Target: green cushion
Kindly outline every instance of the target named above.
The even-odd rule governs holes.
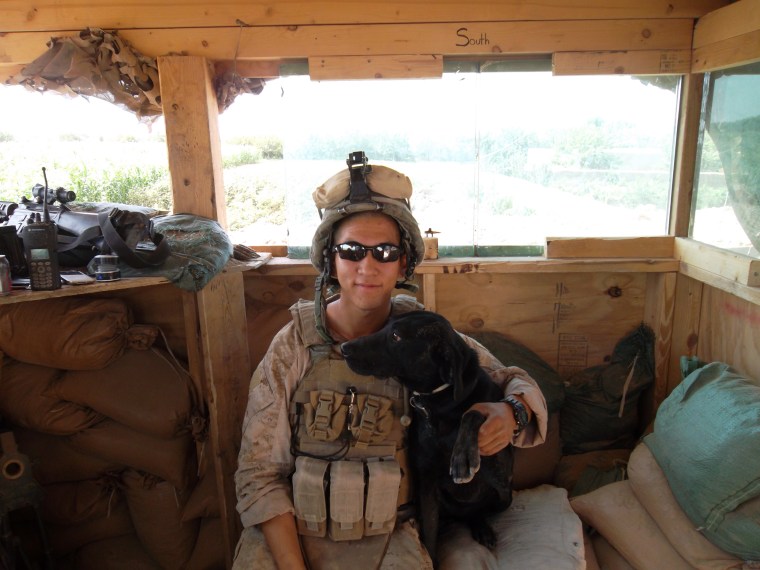
[[[644,439],[666,475],[670,486],[681,507],[690,519],[714,544],[741,558],[755,560],[760,559],[760,484],[760,386],[754,384],[724,363],[714,362],[692,372],[664,401],[657,412],[653,432]]]

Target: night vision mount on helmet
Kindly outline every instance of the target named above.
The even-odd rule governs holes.
[[[356,151],[349,154],[347,161],[348,168],[337,173],[320,186],[313,195],[321,220],[313,238],[310,256],[311,262],[320,273],[315,284],[316,291],[315,308],[317,329],[325,340],[331,340],[322,317],[328,288],[338,287],[337,281],[332,275],[332,244],[335,224],[350,215],[362,212],[377,211],[389,216],[397,222],[400,231],[401,245],[407,264],[404,278],[397,282],[396,287],[413,291],[418,288],[411,280],[416,266],[423,260],[425,247],[419,227],[411,211],[410,200],[412,189],[411,181],[403,174],[388,167],[379,165],[370,166],[364,151]]]

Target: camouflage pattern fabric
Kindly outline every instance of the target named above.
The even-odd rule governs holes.
[[[98,28],[85,28],[72,37],[53,37],[47,44],[48,50],[28,65],[18,74],[6,80],[6,85],[22,85],[30,90],[39,92],[52,91],[71,96],[95,97],[115,104],[134,113],[140,121],[150,122],[162,114],[160,86],[156,59],[139,53],[115,31],[108,31]],[[240,93],[261,93],[265,80],[244,78],[229,72],[214,79],[219,113],[227,108]]]

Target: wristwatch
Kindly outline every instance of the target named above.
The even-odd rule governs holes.
[[[514,416],[517,426],[513,434],[515,437],[519,435],[529,423],[529,417],[525,406],[516,398],[510,395],[506,397],[501,401],[510,405],[512,408]]]

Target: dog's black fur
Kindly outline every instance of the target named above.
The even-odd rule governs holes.
[[[477,411],[466,412],[474,403],[500,401],[504,394],[479,365],[476,353],[441,315],[427,311],[415,311],[392,318],[385,327],[376,333],[342,344],[342,353],[349,367],[358,374],[396,378],[415,394],[411,398],[415,413],[410,436],[410,452],[416,476],[414,487],[421,520],[422,540],[434,560],[439,523],[448,518],[459,520],[470,526],[474,538],[486,546],[493,547],[497,538],[485,519],[487,515],[506,509],[512,501],[512,475],[514,451],[511,444],[496,455],[481,457],[478,451],[478,430],[486,418]],[[434,392],[438,387],[448,384],[447,388]]]

